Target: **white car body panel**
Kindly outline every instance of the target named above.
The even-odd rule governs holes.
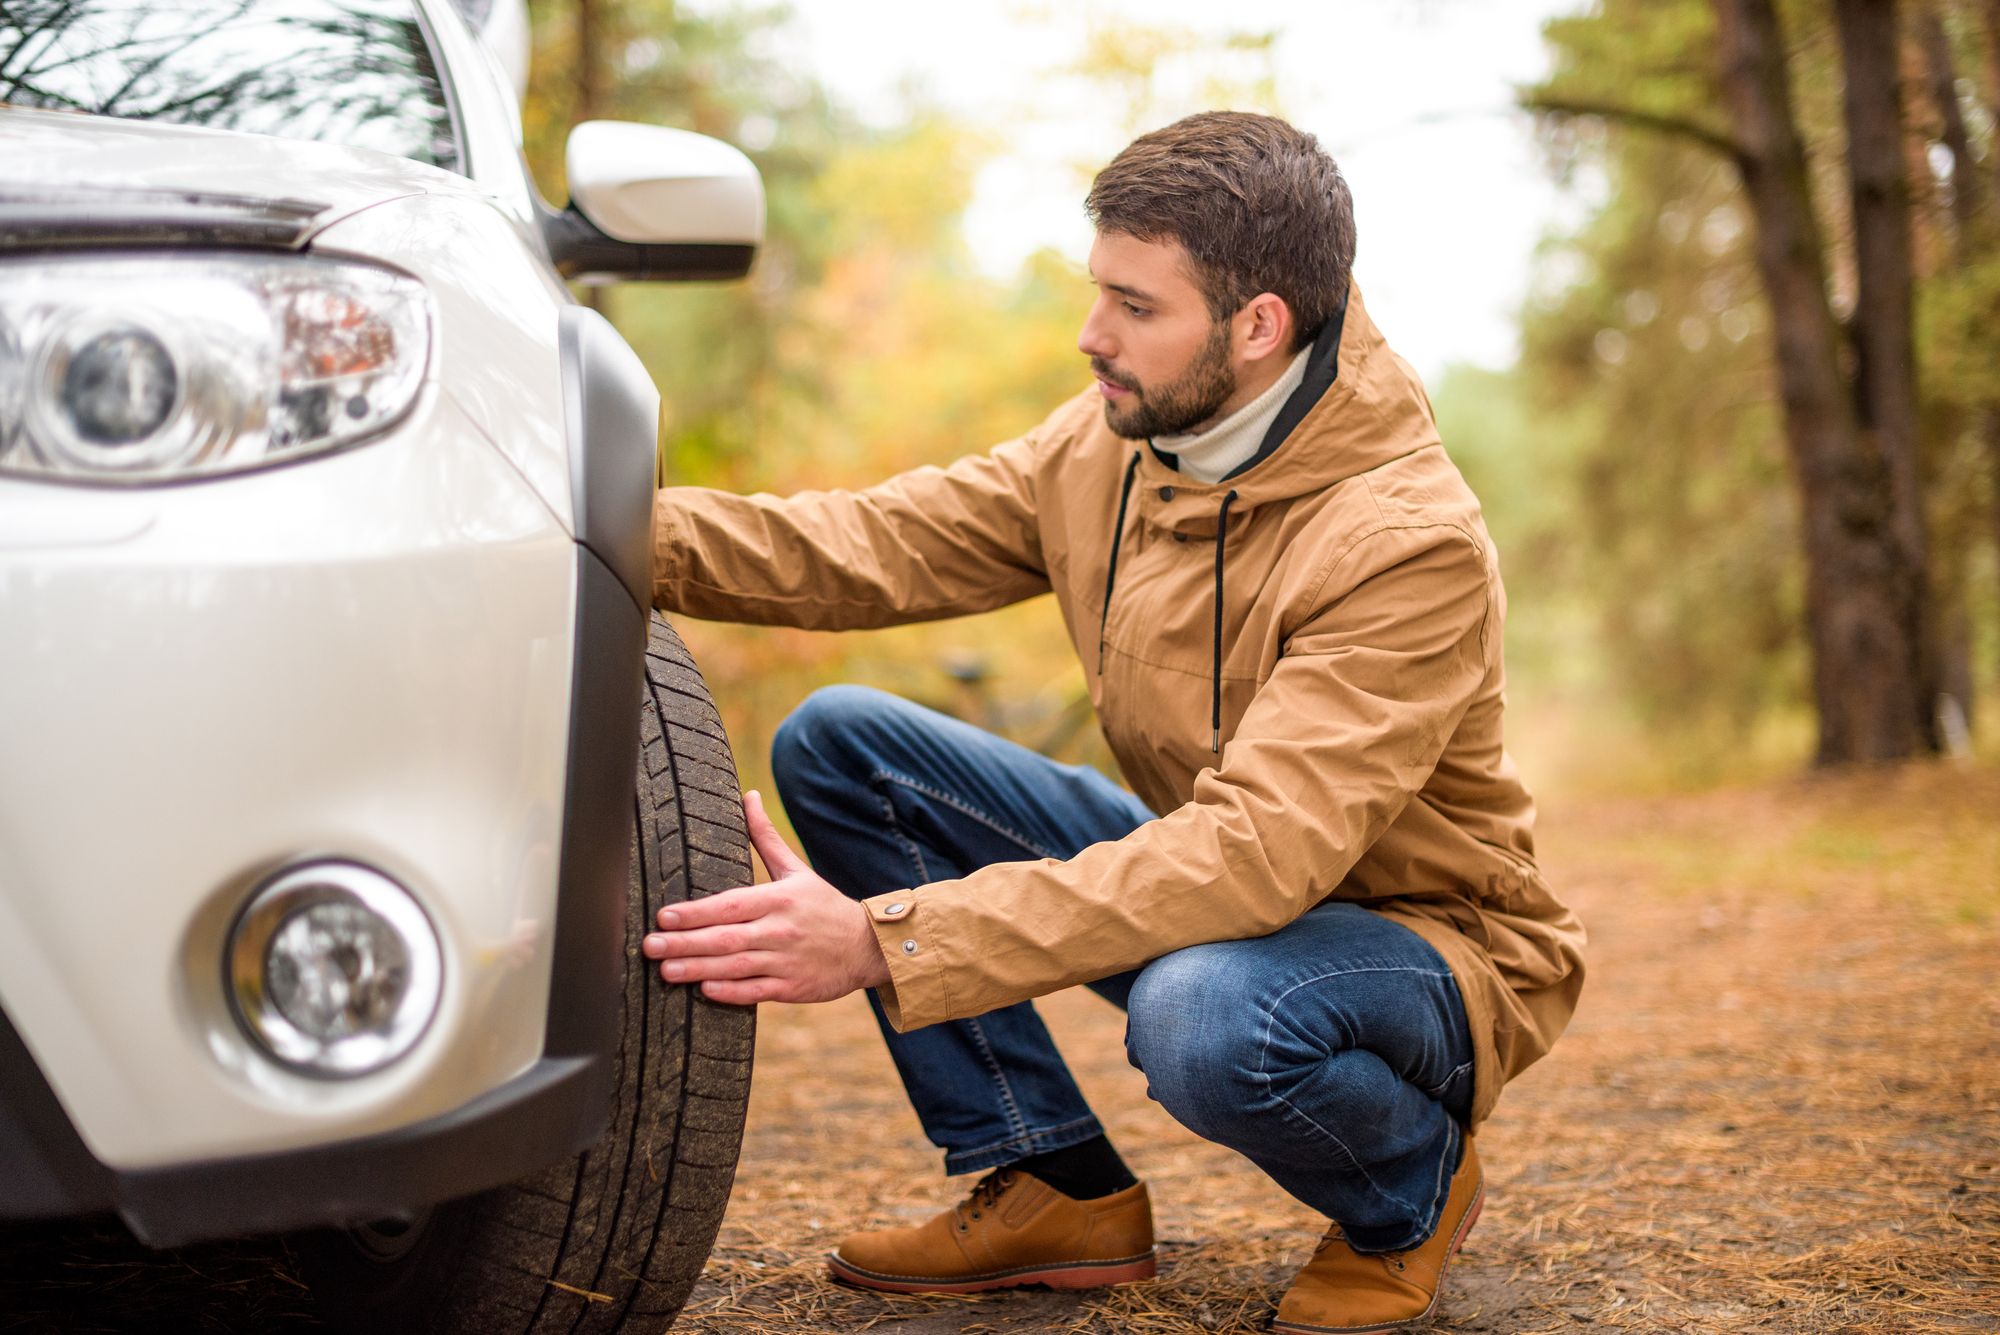
[[[0,997],[87,1144],[110,1167],[125,1169],[311,1145],[407,1124],[455,1108],[527,1068],[541,1052],[547,1003],[568,732],[577,549],[566,528],[449,398],[431,387],[389,436],[324,459],[198,484],[118,492],[0,478],[0,956]],[[297,1075],[254,1053],[224,1004],[220,953],[230,919],[258,875],[307,854],[358,857],[398,877],[431,916],[446,952],[442,1009],[410,1055],[381,1072],[342,1082]]]

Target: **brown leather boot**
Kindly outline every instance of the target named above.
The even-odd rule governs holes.
[[[846,1238],[827,1258],[834,1278],[869,1288],[899,1292],[967,1292],[1034,1284],[1073,1290],[1151,1278],[1156,1272],[1149,1195],[1143,1182],[1101,1198],[1077,1201],[1023,1170],[1003,1168],[984,1176],[967,1199],[921,1226],[863,1232]]]
[[[1461,1163],[1452,1179],[1438,1227],[1429,1240],[1410,1251],[1381,1254],[1358,1254],[1343,1239],[1335,1224],[1282,1299],[1271,1330],[1299,1335],[1351,1335],[1394,1330],[1432,1315],[1437,1305],[1444,1271],[1477,1218],[1483,1203],[1483,1177],[1471,1139],[1466,1139]]]

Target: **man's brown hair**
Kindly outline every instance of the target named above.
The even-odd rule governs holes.
[[[1095,177],[1085,207],[1096,229],[1151,242],[1173,239],[1187,251],[1213,320],[1224,320],[1262,291],[1283,298],[1295,318],[1293,350],[1308,344],[1338,308],[1348,288],[1356,242],[1350,191],[1336,164],[1314,137],[1275,117],[1243,112],[1204,112],[1137,138]]]

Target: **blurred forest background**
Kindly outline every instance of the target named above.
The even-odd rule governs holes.
[[[1550,171],[1587,205],[1540,246],[1514,367],[1454,366],[1430,385],[1445,443],[1483,501],[1510,589],[1511,744],[1537,787],[1660,792],[1797,772],[1814,763],[2000,751],[2000,8],[1967,0],[1886,5],[1855,0],[1603,0],[1546,26],[1551,74],[1519,92]],[[888,130],[863,123],[771,41],[794,18],[782,4],[677,6],[670,0],[536,0],[528,152],[545,195],[562,200],[561,143],[575,122],[599,116],[686,127],[737,143],[759,164],[769,193],[770,241],[745,284],[600,290],[594,298],[639,350],[665,394],[662,478],[744,491],[867,485],[917,463],[946,461],[1019,434],[1084,382],[1074,338],[1091,290],[1079,266],[1048,250],[1003,282],[976,267],[960,228],[975,178],[998,134],[912,97],[907,118]],[[865,681],[944,708],[1063,758],[1111,767],[1052,599],[974,619],[843,635],[680,622],[724,710],[747,786],[768,786],[768,737],[784,715],[818,683]],[[1134,134],[1208,105],[1285,112],[1265,71],[1275,32],[1214,36],[1122,25],[1049,57],[1049,77],[1092,80]],[[1370,273],[1365,198],[1357,276]],[[1096,162],[1076,163],[1079,202]]]

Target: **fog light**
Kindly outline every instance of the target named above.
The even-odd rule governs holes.
[[[291,868],[256,889],[232,928],[225,964],[226,983],[238,1018],[250,1036],[278,1060],[311,1074],[351,1077],[378,1069],[409,1051],[435,1014],[441,992],[441,950],[427,917],[406,890],[382,874],[353,863],[325,862]]]

